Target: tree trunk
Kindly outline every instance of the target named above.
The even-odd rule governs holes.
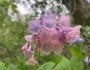
[[[65,4],[68,9],[73,17],[75,21],[76,24],[85,25],[89,25],[90,27],[90,3],[89,3],[85,0],[62,0],[63,4]]]

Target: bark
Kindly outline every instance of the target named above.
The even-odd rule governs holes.
[[[68,9],[73,17],[75,21],[76,24],[87,25],[89,25],[90,27],[90,3],[89,3],[85,0],[62,0],[63,4],[65,4]]]

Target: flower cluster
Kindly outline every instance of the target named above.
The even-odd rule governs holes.
[[[64,15],[60,16],[59,20],[56,20],[55,14],[49,13],[45,16],[43,16],[45,15],[41,16],[40,20],[31,20],[28,25],[29,25],[28,27],[28,31],[32,33],[32,35],[27,35],[26,34],[25,39],[27,42],[22,48],[23,52],[24,55],[30,58],[26,63],[27,64],[34,65],[38,63],[34,58],[34,54],[39,48],[41,52],[47,55],[48,55],[52,52],[50,51],[53,51],[57,54],[62,53],[63,50],[62,50],[65,44],[68,43],[70,44],[70,47],[73,43],[81,41],[84,39],[80,38],[80,30],[81,26],[79,25],[74,27],[70,27],[70,19],[69,17]],[[32,44],[36,44],[36,48],[35,46],[34,50],[31,50],[31,46]]]

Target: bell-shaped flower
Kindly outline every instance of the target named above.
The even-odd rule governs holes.
[[[27,50],[29,46],[27,42],[22,48],[22,52],[23,51]]]
[[[55,29],[53,29],[51,33],[52,34],[50,38],[52,39],[50,39],[52,43],[55,43],[59,41],[59,31]]]
[[[46,16],[46,17],[42,19],[42,24],[45,29],[50,30],[54,29],[57,23],[56,19],[54,18],[50,15]]]
[[[53,44],[49,41],[47,42],[45,42],[45,43],[41,45],[40,50],[41,52],[47,55],[49,55],[53,49]]]
[[[59,26],[64,27],[69,27],[70,25],[70,18],[68,16],[62,15],[59,19],[59,23],[58,21],[59,25]]]
[[[42,27],[41,21],[39,20],[33,20],[29,22],[28,31],[35,34],[39,33],[39,32]]]
[[[43,44],[45,42],[49,41],[51,36],[51,31],[44,28],[42,28],[38,34],[37,36],[39,37],[41,43]]]
[[[70,45],[71,47],[72,43],[74,43],[76,40],[80,35],[80,30],[81,26],[79,25],[80,26],[76,26],[69,31],[66,37],[67,41]]]
[[[61,42],[57,42],[56,44],[55,42],[53,49],[56,54],[62,53],[63,50],[61,49],[65,47],[64,46]]]
[[[35,60],[34,55],[32,55],[32,56],[26,63],[27,65],[31,65],[33,66],[39,63]]]
[[[31,44],[35,43],[34,42],[35,34],[31,34],[33,35],[27,35],[24,37],[26,41],[27,41]]]
[[[27,50],[23,51],[24,56],[29,57],[29,58],[33,55],[33,51],[31,49],[31,45],[30,45]]]

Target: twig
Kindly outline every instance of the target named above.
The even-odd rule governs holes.
[[[72,13],[71,12],[72,16],[75,12],[76,8],[76,0],[75,0],[74,5],[74,9]]]

